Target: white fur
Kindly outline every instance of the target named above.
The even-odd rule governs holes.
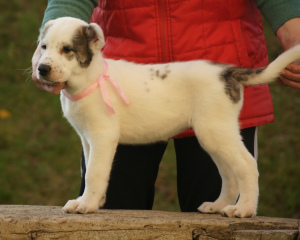
[[[63,113],[80,136],[84,150],[87,168],[86,177],[86,186],[83,196],[68,202],[62,210],[69,213],[87,213],[95,211],[104,204],[111,168],[116,148],[118,143],[137,144],[152,143],[158,141],[166,141],[173,136],[189,128],[193,128],[201,145],[211,156],[217,165],[223,181],[222,190],[219,198],[214,202],[208,202],[201,205],[198,210],[205,213],[215,213],[219,212],[229,217],[250,217],[256,214],[258,195],[258,173],[256,161],[244,146],[239,131],[238,117],[243,101],[233,102],[225,91],[225,82],[220,78],[225,67],[202,60],[194,61],[163,64],[141,65],[129,62],[106,59],[108,63],[108,75],[114,78],[119,84],[130,100],[130,105],[126,106],[111,85],[107,84],[111,100],[116,113],[109,116],[99,89],[83,99],[76,102],[71,101],[61,94],[61,101]],[[39,64],[51,64],[52,72],[47,78],[39,77],[47,82],[68,82],[65,90],[70,96],[80,92],[94,82],[103,72],[104,68],[103,57],[100,50],[104,42],[102,30],[95,24],[90,25],[97,34],[97,39],[88,43],[93,52],[93,58],[88,67],[80,67],[76,58],[69,60],[61,52],[61,43],[72,44],[72,37],[75,31],[80,27],[89,25],[80,20],[69,18],[62,18],[49,22],[46,26],[47,32],[42,35],[41,42],[46,48],[42,52]],[[259,77],[255,77],[244,83],[249,85],[269,82],[274,80],[285,66],[299,58],[300,54],[300,46],[295,49],[285,53],[267,68]],[[242,97],[242,84],[240,84]],[[239,194],[239,199],[236,203]]]

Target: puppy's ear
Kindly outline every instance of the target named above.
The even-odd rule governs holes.
[[[42,41],[40,40],[44,38],[49,28],[54,24],[54,20],[50,20],[48,21],[47,21],[43,28],[40,29],[40,34],[38,40],[38,42]]]
[[[85,27],[84,28],[84,32],[87,39],[89,43],[93,43],[97,50],[99,50],[103,47],[105,43],[104,36],[102,29],[101,30],[100,26],[95,23],[92,23]]]
[[[96,24],[90,24],[88,25],[80,26],[75,32],[72,38],[73,46],[74,50],[76,54],[76,57],[81,67],[88,67],[90,63],[92,60],[94,53],[95,53],[101,50],[101,49],[104,45],[104,36],[102,31],[100,27]]]

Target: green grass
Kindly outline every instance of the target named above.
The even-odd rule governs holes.
[[[58,95],[54,96],[38,89],[30,80],[30,74],[24,74],[25,70],[31,66],[31,58],[36,46],[38,31],[47,1],[38,1],[32,2],[12,0],[0,2],[1,15],[0,20],[0,91],[0,204],[62,205],[69,199],[77,196],[80,183],[80,167],[81,145],[77,135],[62,116]],[[300,96],[299,91],[273,84],[271,87],[274,103],[276,122],[259,128],[259,148],[260,194],[259,215],[300,218],[300,191],[299,187],[300,179],[300,158],[298,150],[300,143],[300,129],[297,124],[300,117]],[[154,209],[173,211],[179,211],[176,188],[176,163],[173,144],[171,140],[161,165],[156,187],[157,191]],[[268,27],[265,32],[268,40],[270,58],[276,57],[282,49],[278,46],[278,42]],[[10,112],[10,116],[5,117],[4,111]]]

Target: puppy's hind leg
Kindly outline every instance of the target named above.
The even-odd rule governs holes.
[[[222,179],[222,187],[220,195],[216,201],[214,202],[204,202],[198,209],[200,212],[205,213],[221,213],[221,210],[226,206],[235,204],[238,197],[239,191],[237,182],[235,177],[232,173],[231,171],[222,160],[219,160],[217,156],[211,156],[216,164]]]
[[[256,211],[258,202],[259,190],[258,179],[259,175],[257,167],[257,163],[256,161],[243,144],[238,149],[239,152],[233,162],[237,162],[237,165],[232,164],[231,168],[235,175],[238,181],[240,193],[239,201],[234,205],[229,205],[224,208],[221,212],[223,216],[232,217],[251,217],[256,215]]]
[[[237,120],[231,117],[228,113],[221,121],[215,122],[209,118],[203,117],[196,122],[194,129],[201,145],[213,158],[218,166],[223,181],[221,194],[217,201],[212,204],[206,204],[200,207],[200,211],[207,212],[211,212],[210,207],[214,211],[221,212],[224,216],[233,217],[250,217],[256,214],[256,210],[258,198],[258,174],[256,161],[247,150],[243,143],[239,132]],[[237,196],[236,183],[230,172],[235,176],[239,188],[240,196],[239,200],[236,205],[233,205]],[[222,209],[220,209],[225,203],[229,204]],[[201,119],[206,119],[204,123]],[[230,192],[232,187],[233,191]],[[209,119],[212,121],[207,121]]]

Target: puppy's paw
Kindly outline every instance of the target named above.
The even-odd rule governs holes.
[[[62,209],[62,212],[65,213],[76,213],[76,209],[79,204],[79,201],[77,200],[69,200]]]
[[[64,207],[63,206],[62,212],[67,213],[91,213],[96,211],[97,209],[98,211],[99,205],[96,203],[91,202],[93,201],[86,201],[81,197],[80,197],[75,200],[69,200]]]
[[[199,211],[202,213],[210,214],[215,213],[220,213],[221,209],[225,206],[222,204],[219,203],[221,202],[205,202],[198,208],[198,212]]]
[[[250,218],[256,215],[256,213],[255,209],[253,209],[236,205],[229,205],[227,206],[221,210],[221,213],[223,217],[236,218]]]

